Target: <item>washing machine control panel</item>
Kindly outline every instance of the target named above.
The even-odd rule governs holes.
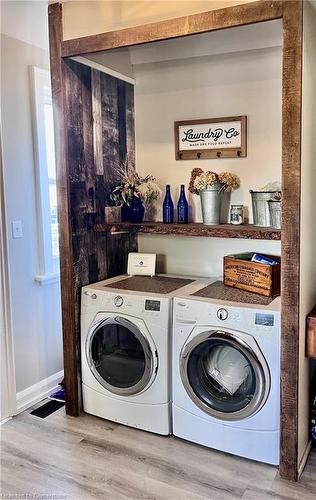
[[[150,300],[146,299],[145,302],[145,311],[160,311],[160,301],[158,300]]]
[[[113,300],[114,305],[119,308],[120,307],[124,304],[124,301],[122,297],[118,295],[119,296],[115,296]]]

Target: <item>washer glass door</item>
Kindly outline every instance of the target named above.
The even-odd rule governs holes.
[[[255,352],[243,340],[228,332],[215,331],[201,333],[185,346],[180,359],[180,371],[183,384],[187,392],[195,404],[206,413],[222,420],[239,420],[253,415],[263,406],[269,393],[270,383],[269,371],[266,362],[259,349]]]
[[[86,351],[88,362],[91,370],[96,379],[107,389],[114,394],[123,395],[130,395],[139,393],[148,385],[151,379],[153,371],[153,355],[148,341],[141,331],[135,324],[123,317],[107,318],[97,325],[90,333],[87,338]]]

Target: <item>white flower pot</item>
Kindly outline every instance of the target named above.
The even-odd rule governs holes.
[[[208,225],[216,225],[220,224],[221,205],[221,201],[223,189],[223,184],[218,183],[206,189],[200,191],[200,195],[202,212],[203,224]]]

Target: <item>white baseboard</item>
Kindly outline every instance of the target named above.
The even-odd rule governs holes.
[[[11,415],[10,417],[8,417],[1,419],[0,425],[3,425],[7,422],[12,419]]]
[[[16,414],[20,413],[25,410],[44,399],[55,389],[58,387],[58,383],[62,380],[64,372],[62,370],[21,391],[16,394]]]

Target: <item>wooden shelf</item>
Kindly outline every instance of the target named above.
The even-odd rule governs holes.
[[[175,235],[181,236],[204,237],[227,238],[253,239],[268,240],[281,240],[281,230],[268,227],[262,227],[251,225],[242,225],[236,226],[228,224],[224,224],[213,226],[206,226],[201,223],[179,224],[165,224],[160,222],[126,223],[121,222],[109,224],[98,224],[93,227],[96,232],[108,232],[112,234],[123,232],[134,232],[146,234]]]

